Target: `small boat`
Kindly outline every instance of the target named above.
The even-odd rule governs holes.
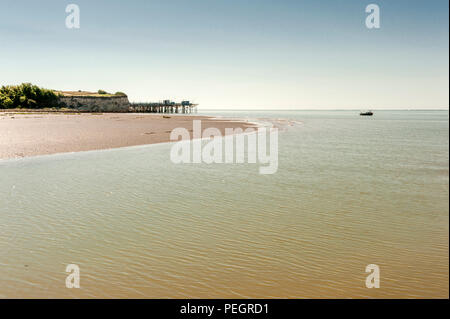
[[[368,111],[366,112],[362,112],[361,111],[360,116],[372,116],[373,114],[373,112],[372,111]]]

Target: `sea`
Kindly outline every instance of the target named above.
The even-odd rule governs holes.
[[[358,111],[313,111],[203,110],[198,115],[238,118],[253,122],[272,123],[278,128],[278,170],[273,174],[260,174],[258,163],[173,163],[170,156],[173,143],[167,143],[107,150],[39,156],[19,159],[0,160],[0,298],[449,298],[449,114],[447,110],[378,111],[371,117],[360,117]],[[379,271],[379,288],[368,288],[369,265],[375,265]],[[71,273],[69,264],[79,268],[79,288],[68,288],[66,282]]]

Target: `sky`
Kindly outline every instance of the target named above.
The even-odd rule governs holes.
[[[11,85],[29,82],[50,89],[95,91],[102,89],[111,92],[121,91],[128,94],[130,101],[190,100],[207,109],[449,109],[449,0],[416,1],[412,0],[193,0],[70,0],[0,0],[0,85]],[[380,7],[380,29],[367,29],[365,22],[367,15],[364,8],[372,2]],[[66,6],[72,3],[80,7],[80,29],[66,28]]]

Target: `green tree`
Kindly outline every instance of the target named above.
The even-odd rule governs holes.
[[[34,108],[59,107],[59,94],[57,94],[52,90],[44,89],[30,83],[22,83],[21,85],[13,86],[2,86],[0,89],[0,109],[21,108]]]

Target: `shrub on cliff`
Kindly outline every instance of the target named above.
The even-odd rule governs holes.
[[[32,109],[58,107],[59,105],[59,95],[52,90],[44,89],[29,83],[22,83],[21,85],[13,86],[2,86],[0,89],[0,109],[23,108],[28,108]]]
[[[105,92],[107,91],[102,90],[98,90],[98,94],[104,95],[109,93]]]
[[[115,94],[116,96],[120,96],[127,97],[127,95],[125,93],[121,92],[116,92]]]

